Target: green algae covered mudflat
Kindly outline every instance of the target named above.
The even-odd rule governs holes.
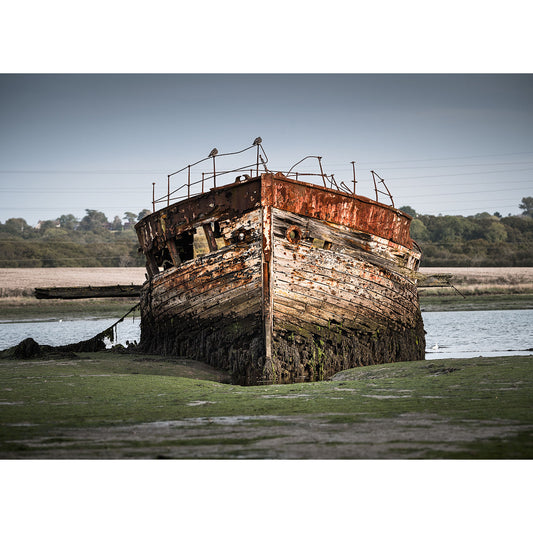
[[[0,360],[0,458],[99,458],[250,458],[294,459],[417,458],[475,458],[533,459],[533,356],[436,360],[386,364],[343,371],[329,381],[306,383],[244,387],[227,384],[227,376],[205,365],[188,360],[175,361],[160,357],[105,353],[89,353],[75,358],[51,360]]]

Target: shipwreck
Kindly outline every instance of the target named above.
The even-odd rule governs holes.
[[[249,148],[222,155],[215,148],[207,157],[168,176],[166,194],[156,199],[154,183],[152,198],[154,211],[135,225],[141,250],[146,258],[147,278],[140,292],[141,333],[140,347],[144,352],[196,359],[230,372],[234,384],[283,383],[325,379],[338,371],[356,366],[424,359],[425,337],[417,290],[417,275],[421,253],[409,233],[411,217],[394,207],[393,199],[382,179],[372,170],[376,200],[356,194],[355,163],[350,186],[323,172],[320,156],[308,156],[287,171],[270,171],[260,137]],[[243,157],[243,153],[254,160],[229,171],[220,167],[220,158]],[[312,158],[318,165],[317,173],[296,171]],[[378,201],[378,194],[386,195],[392,206]],[[181,178],[178,188],[170,188],[177,177]]]

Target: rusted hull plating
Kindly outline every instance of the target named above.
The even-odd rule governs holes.
[[[410,218],[397,210],[370,200],[287,179],[281,175],[265,174],[259,178],[213,190],[201,196],[172,205],[145,218],[136,226],[141,247],[147,258],[148,279],[141,291],[141,347],[144,351],[197,359],[230,372],[235,383],[250,384],[324,379],[345,368],[387,362],[424,359],[425,341],[414,273],[418,268],[420,253],[414,249],[409,233]]]

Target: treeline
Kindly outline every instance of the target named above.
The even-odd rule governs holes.
[[[137,214],[126,212],[122,218],[115,216],[113,221],[109,221],[103,212],[86,209],[86,216],[79,220],[71,214],[62,216],[55,220],[40,221],[36,227],[29,226],[23,218],[12,218],[0,224],[0,267],[6,268],[37,267],[123,267],[144,266],[145,260],[138,250],[138,242],[133,225],[149,213],[146,209]],[[490,267],[533,266],[533,197],[526,197],[519,206],[523,211],[522,215],[502,217],[499,213],[482,213],[472,216],[426,215],[418,214],[410,205],[399,208],[412,216],[411,234],[422,250],[422,266],[450,267],[455,266]]]
[[[0,268],[75,267],[125,267],[144,266],[144,258],[138,251],[138,241],[133,225],[151,211],[145,209],[137,214],[126,212],[122,220],[118,215],[111,222],[101,211],[86,209],[86,216],[79,220],[73,214],[63,215],[55,220],[40,221],[35,228],[31,226],[22,218],[12,218],[0,224]]]
[[[456,216],[442,215],[436,216],[419,214],[409,206],[399,208],[414,217],[411,226],[411,236],[418,244],[422,250],[422,266],[450,267],[454,266],[469,267],[518,267],[533,266],[533,197],[523,198],[519,206],[523,211],[522,215],[502,217],[499,213],[490,214],[485,212],[471,216]]]

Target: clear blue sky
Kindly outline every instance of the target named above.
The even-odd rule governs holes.
[[[0,221],[19,216],[31,224],[70,213],[81,219],[87,209],[103,210],[110,219],[127,211],[137,212],[151,207],[151,183],[155,180],[157,195],[165,192],[167,174],[207,156],[214,146],[222,153],[238,150],[251,144],[254,138],[261,135],[272,169],[286,170],[305,155],[322,155],[324,170],[347,182],[352,179],[350,160],[357,161],[358,193],[372,197],[370,168],[384,177],[397,206],[408,205],[425,214],[474,214],[482,211],[518,214],[521,197],[533,195],[533,75],[448,75],[295,74],[49,75],[6,75],[0,75]]]

